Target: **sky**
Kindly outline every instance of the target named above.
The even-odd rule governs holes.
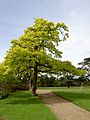
[[[69,32],[69,38],[65,41],[60,43],[59,49],[63,52],[62,59],[63,60],[68,60],[72,62],[75,66],[85,58],[90,57],[90,13],[90,0],[0,0],[0,61],[1,63],[4,59],[6,52],[10,47],[10,42],[12,39],[16,39],[22,35],[24,30],[28,27],[32,25],[34,21],[34,18],[43,18],[56,23],[57,22],[63,22],[68,26]]]

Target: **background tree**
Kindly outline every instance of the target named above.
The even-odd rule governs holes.
[[[89,58],[85,58],[82,62],[78,63],[79,67],[79,69],[86,70],[86,73],[80,76],[79,79],[82,83],[82,86],[84,82],[88,82],[90,79],[90,56]]]
[[[86,58],[83,60],[84,61],[77,64],[80,65],[79,69],[82,69],[87,71],[87,73],[86,77],[89,78],[90,78],[90,57],[88,58]]]

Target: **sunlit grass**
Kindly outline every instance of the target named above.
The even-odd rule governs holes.
[[[90,111],[90,88],[88,87],[86,87],[81,91],[79,87],[77,88],[69,88],[59,89],[54,92],[55,93],[60,96],[62,96],[66,99],[81,107],[89,111]]]
[[[54,115],[41,101],[37,96],[32,97],[31,93],[28,91],[19,91],[17,92],[16,92],[12,94],[7,98],[2,100],[0,100],[0,120],[2,119],[3,120],[56,120],[55,116]]]

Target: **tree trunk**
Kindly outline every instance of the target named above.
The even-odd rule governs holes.
[[[32,83],[32,95],[34,96],[38,95],[36,94],[37,84],[37,76],[38,72],[37,65],[37,61],[34,68],[34,79]]]
[[[29,89],[30,91],[32,87],[31,84],[31,80],[29,80]]]
[[[83,82],[81,82],[81,88],[80,86],[82,92],[83,88]]]

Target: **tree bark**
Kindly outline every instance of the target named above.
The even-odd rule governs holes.
[[[83,88],[83,82],[81,82],[81,88],[80,86],[82,92]]]
[[[37,84],[37,77],[38,71],[37,67],[37,63],[36,61],[34,68],[34,79],[32,83],[32,95],[34,96],[38,95],[36,94]]]
[[[29,85],[27,86],[29,86],[29,90],[31,90],[32,86],[31,85],[31,80],[29,79],[28,83],[29,81]]]

